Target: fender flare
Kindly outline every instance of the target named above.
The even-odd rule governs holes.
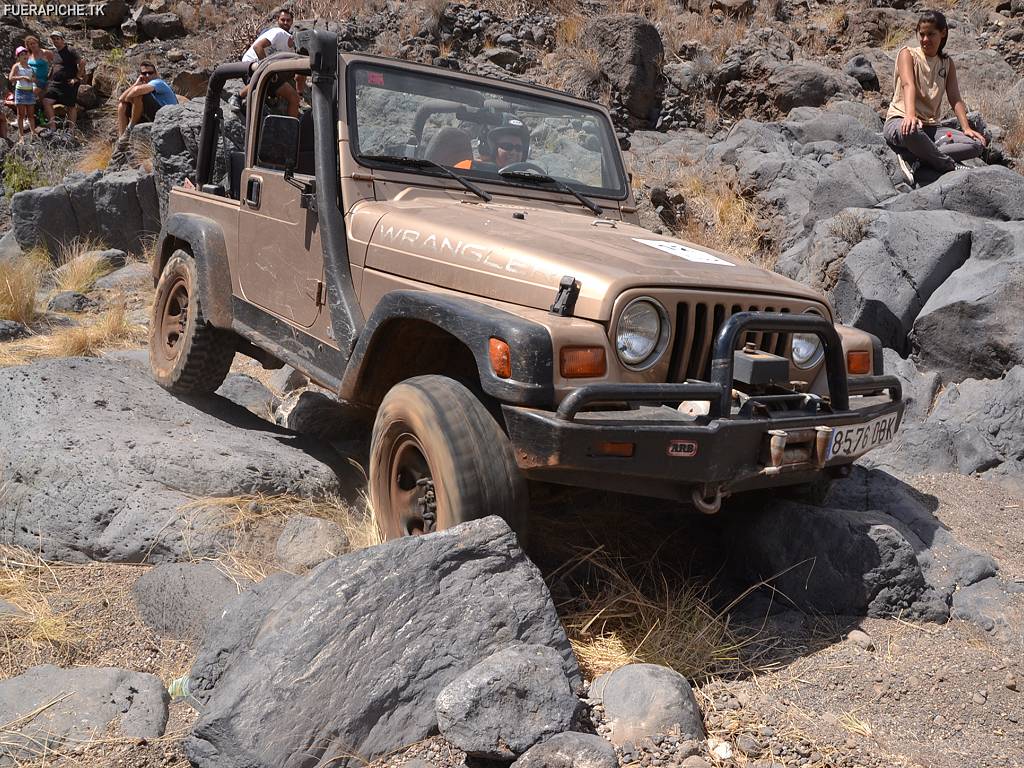
[[[469,350],[475,360],[481,387],[485,393],[505,403],[539,407],[550,406],[554,399],[553,376],[553,347],[549,332],[544,326],[511,313],[471,299],[429,292],[403,289],[389,292],[382,297],[370,315],[352,353],[340,387],[342,399],[359,401],[374,357],[381,352],[374,349],[375,342],[389,335],[395,323],[403,321],[420,321],[431,325],[452,336]],[[489,356],[489,340],[493,337],[506,341],[510,350],[512,374],[508,379],[498,377],[492,369]]]
[[[187,213],[174,213],[168,217],[159,235],[157,246],[157,257],[153,264],[154,285],[158,282],[164,266],[175,249],[183,247],[191,253],[195,262],[198,275],[198,290],[204,313],[211,324],[222,329],[231,329],[233,320],[232,303],[232,285],[226,245],[222,227],[216,221],[200,215]]]

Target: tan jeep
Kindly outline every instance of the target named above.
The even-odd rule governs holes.
[[[847,472],[855,458],[893,438],[903,411],[898,380],[881,374],[881,346],[870,334],[833,325],[831,308],[820,293],[721,253],[639,228],[623,157],[605,109],[547,89],[338,50],[336,37],[321,31],[298,33],[296,54],[273,55],[252,72],[244,151],[221,157],[222,94],[225,81],[250,75],[243,63],[217,67],[209,86],[194,189],[174,188],[153,267],[157,290],[151,334],[152,370],[160,384],[177,392],[211,392],[221,384],[237,351],[273,367],[287,362],[345,401],[375,411],[369,470],[371,502],[387,537],[426,532],[497,512],[522,532],[528,503],[527,479],[686,500],[703,512],[715,512],[727,494],[764,487],[816,484]],[[312,106],[298,118],[273,113],[273,90],[299,74],[311,82]]]

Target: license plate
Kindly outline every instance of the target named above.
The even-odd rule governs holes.
[[[847,425],[836,427],[833,433],[828,452],[828,459],[839,457],[857,457],[876,447],[891,441],[895,435],[897,424],[897,414],[878,417],[865,423]]]

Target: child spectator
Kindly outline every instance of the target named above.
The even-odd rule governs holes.
[[[27,48],[20,46],[15,51],[16,62],[12,65],[8,80],[13,84],[15,95],[15,102],[19,135],[19,141],[23,141],[26,136],[25,125],[26,119],[30,128],[26,133],[31,138],[35,134],[35,98],[34,89],[36,81],[34,72],[28,63],[29,53]]]
[[[948,25],[944,15],[937,11],[926,11],[919,17],[916,29],[920,45],[916,47],[903,47],[898,53],[894,81],[894,92],[883,129],[884,138],[896,153],[901,170],[912,187],[916,184],[915,174],[922,163],[941,173],[954,169],[958,162],[981,156],[986,143],[985,136],[971,128],[967,116],[967,109],[960,93],[954,61],[944,51],[948,36]],[[962,129],[940,129],[941,107],[943,95],[947,96]]]

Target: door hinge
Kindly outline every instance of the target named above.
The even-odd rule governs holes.
[[[316,290],[316,295],[315,302],[316,306],[323,306],[324,302],[324,285],[322,281],[317,281]]]

